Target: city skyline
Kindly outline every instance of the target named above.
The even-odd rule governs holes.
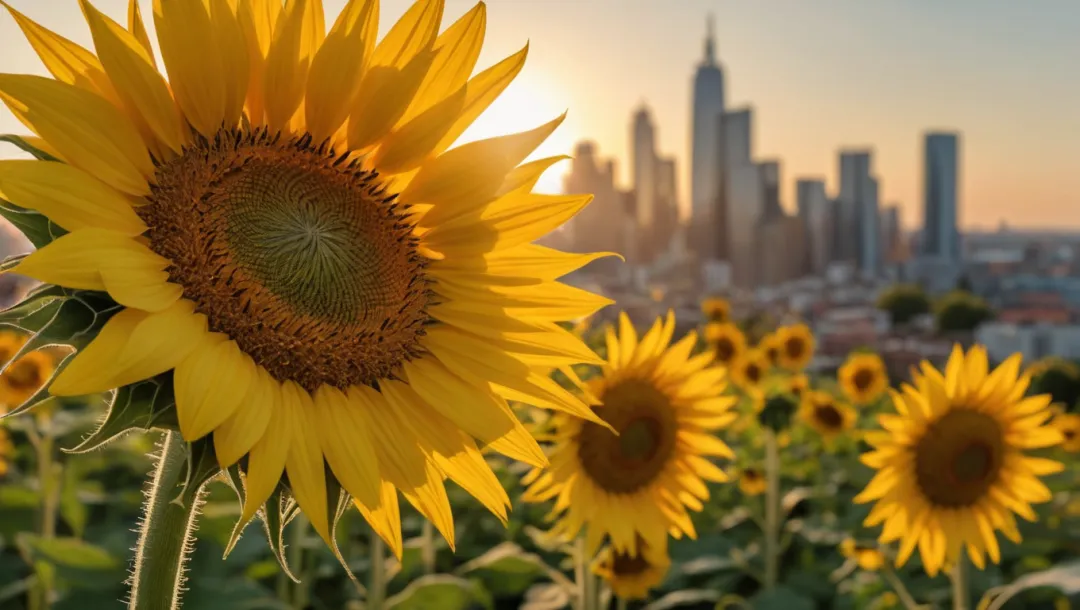
[[[925,131],[959,130],[964,140],[963,228],[994,228],[1001,219],[1016,227],[1079,226],[1068,214],[1079,202],[1080,176],[1071,167],[1080,156],[1080,115],[1073,107],[1080,94],[1080,81],[1059,77],[1070,73],[1069,57],[1080,56],[1080,41],[1070,34],[1080,26],[1080,6],[1067,0],[1047,0],[1038,11],[1005,1],[859,3],[855,0],[825,0],[814,4],[788,0],[765,4],[686,0],[663,11],[655,3],[603,0],[575,3],[563,0],[538,3],[491,0],[488,7],[488,38],[479,66],[486,66],[530,43],[530,57],[520,78],[465,137],[470,139],[530,128],[570,109],[567,121],[537,155],[569,154],[579,139],[595,140],[600,156],[617,158],[619,185],[629,184],[630,120],[643,100],[651,110],[657,134],[656,153],[677,160],[679,204],[685,215],[689,207],[691,79],[701,57],[708,13],[715,13],[716,53],[724,71],[727,106],[753,106],[757,155],[782,161],[781,199],[787,211],[794,210],[796,179],[824,177],[830,195],[838,190],[836,156],[841,148],[872,148],[881,201],[901,203],[905,227],[922,225],[922,141]],[[11,5],[86,46],[90,38],[75,0],[59,0],[47,7],[32,0],[12,0]],[[28,45],[14,45],[5,55],[4,72],[45,72]],[[383,30],[411,3],[407,0],[382,0]],[[569,164],[556,165],[540,182],[544,190],[558,190]],[[95,4],[112,17],[123,18],[127,0],[98,0]],[[0,40],[21,40],[13,20],[0,15]],[[0,113],[0,132],[26,132],[6,110]],[[475,3],[468,0],[447,0],[447,15],[459,14]],[[340,9],[345,0],[324,0],[328,15]]]

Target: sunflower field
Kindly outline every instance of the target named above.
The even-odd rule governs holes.
[[[879,356],[855,352],[834,375],[815,374],[815,336],[803,323],[764,328],[764,317],[736,321],[723,298],[704,299],[700,327],[677,335],[674,313],[636,324],[623,312],[608,326],[587,322],[613,301],[560,280],[610,253],[567,253],[536,243],[590,204],[591,195],[534,193],[540,174],[565,157],[531,158],[564,117],[501,136],[457,144],[460,137],[523,69],[529,46],[477,71],[487,20],[483,1],[450,22],[442,0],[418,0],[380,37],[378,0],[348,0],[338,15],[326,15],[321,0],[153,0],[147,20],[134,0],[120,22],[81,0],[92,49],[71,41],[0,0],[52,77],[0,73],[0,102],[32,135],[0,135],[24,156],[0,160],[0,214],[32,243],[34,251],[4,259],[0,272],[34,281],[0,312],[0,610],[357,609],[439,610],[560,609],[1064,608],[1080,593],[1080,497],[1075,497],[1080,439],[1075,366],[1052,362],[1024,369],[1018,355],[992,364],[982,346],[956,347],[946,362],[920,364],[906,380],[888,379]]]

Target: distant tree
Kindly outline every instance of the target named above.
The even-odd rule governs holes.
[[[994,318],[994,314],[988,304],[981,298],[968,292],[962,291],[954,291],[944,296],[937,305],[936,318],[937,331],[944,333],[951,332],[970,332],[984,322]]]
[[[970,278],[965,274],[961,274],[956,283],[956,290],[959,291],[970,293],[973,291],[973,286]]]
[[[916,285],[908,284],[901,284],[892,287],[880,296],[877,304],[878,308],[889,313],[892,324],[899,325],[908,323],[915,318],[931,311],[931,301],[922,288]]]
[[[1054,402],[1060,404],[1068,411],[1074,411],[1080,398],[1080,369],[1072,362],[1056,359],[1053,359],[1036,364],[1039,372],[1033,376],[1029,394],[1049,394]]]

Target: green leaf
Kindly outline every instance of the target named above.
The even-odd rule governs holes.
[[[68,232],[42,214],[18,206],[0,198],[0,214],[20,231],[36,248],[41,248]]]
[[[527,553],[513,542],[506,542],[493,548],[479,557],[463,565],[455,571],[458,575],[475,574],[483,580],[488,590],[497,597],[511,597],[520,595],[538,580],[546,578],[562,585],[572,587],[572,583],[559,571],[547,565],[539,555]]]
[[[280,484],[264,505],[260,511],[264,525],[264,529],[272,553],[285,574],[295,583],[301,582],[291,571],[284,553],[284,533],[285,527],[295,514],[297,508],[293,501],[284,499]]]
[[[764,590],[755,595],[748,600],[750,607],[756,610],[814,610],[816,606],[812,600],[803,596],[789,588],[782,586],[769,590]]]
[[[81,454],[96,450],[115,440],[131,430],[149,430],[153,428],[178,429],[178,425],[172,383],[172,372],[167,372],[156,377],[119,388],[115,393],[105,416],[96,430],[76,447],[65,451],[72,454]]]
[[[65,467],[63,473],[64,478],[60,496],[60,513],[64,520],[72,530],[76,537],[82,538],[88,518],[88,508],[80,499],[78,494],[81,483],[82,476],[77,463],[69,462]]]
[[[646,610],[665,610],[677,608],[699,607],[703,604],[714,603],[720,599],[721,593],[717,591],[698,589],[688,589],[670,593],[656,601],[646,606]]]
[[[1036,588],[1045,587],[1056,589],[1068,597],[1080,593],[1080,561],[1073,561],[1045,570],[1028,574],[1017,579],[1011,584],[996,591],[990,590],[977,607],[981,609],[987,608],[991,610],[996,610],[1003,607],[1005,603],[1023,591]]]
[[[400,610],[492,610],[494,606],[490,596],[476,583],[453,576],[440,574],[424,576],[414,581],[401,592],[386,601],[385,607]]]
[[[47,161],[61,161],[50,154],[35,147],[25,140],[24,137],[13,134],[2,134],[0,137],[0,142],[6,142],[12,144],[40,160]]]
[[[90,571],[109,571],[121,566],[121,562],[103,549],[76,538],[54,538],[48,539],[32,534],[24,533],[18,537],[17,543],[23,548],[29,551],[33,557],[44,559],[57,566]]]
[[[197,500],[199,491],[203,488],[206,482],[221,472],[214,448],[212,437],[209,435],[187,445],[187,470],[182,492],[179,499],[186,507]]]
[[[571,601],[571,592],[566,587],[550,583],[541,583],[530,587],[526,592],[520,610],[560,610],[570,605]]]

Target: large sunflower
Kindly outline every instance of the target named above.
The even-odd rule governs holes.
[[[802,419],[812,428],[827,440],[831,440],[853,428],[856,420],[856,413],[851,407],[838,401],[832,394],[822,391],[810,391],[802,402],[800,409]]]
[[[507,397],[596,419],[586,405],[539,372],[565,364],[600,361],[580,340],[555,323],[591,314],[609,300],[556,282],[556,278],[598,257],[557,252],[531,243],[583,209],[591,195],[533,195],[531,186],[555,158],[519,165],[561,123],[561,117],[532,130],[448,148],[521,71],[528,47],[471,78],[483,41],[487,16],[482,2],[442,32],[443,0],[419,0],[377,43],[378,2],[350,0],[326,33],[321,0],[154,0],[153,9],[164,77],[134,2],[125,28],[81,0],[97,55],[10,10],[55,78],[0,74],[0,99],[63,162],[5,161],[0,164],[3,198],[45,215],[68,232],[21,261],[14,271],[58,286],[106,293],[123,307],[52,382],[53,395],[79,395],[99,392],[172,371],[179,431],[188,442],[211,435],[221,467],[240,462],[246,473],[246,521],[283,481],[324,540],[330,538],[328,476],[335,477],[394,552],[401,554],[398,490],[453,543],[452,517],[443,479],[453,479],[504,520],[509,500],[473,440],[533,465],[545,465],[544,454],[507,405]]]
[[[747,346],[745,335],[735,324],[727,322],[714,322],[706,325],[704,333],[706,341],[713,351],[717,363],[729,366],[738,359],[746,352]]]
[[[604,578],[615,595],[625,600],[647,598],[651,589],[659,585],[664,579],[671,565],[671,561],[667,551],[667,541],[666,537],[655,543],[650,544],[639,538],[634,553],[621,553],[610,547],[606,548],[597,559],[593,566],[593,572]]]
[[[842,389],[849,399],[858,404],[867,404],[871,403],[883,394],[888,388],[888,378],[884,363],[878,354],[868,353],[857,353],[849,356],[845,363],[840,367],[837,377]]]
[[[556,497],[555,512],[561,516],[564,531],[573,537],[586,525],[590,548],[597,548],[606,534],[617,552],[634,554],[635,539],[640,535],[651,545],[669,533],[694,537],[694,529],[686,509],[700,510],[710,494],[703,480],[721,482],[728,477],[710,461],[711,457],[733,457],[730,449],[712,433],[735,420],[734,398],[720,396],[726,384],[726,369],[711,365],[712,354],[689,355],[698,337],[693,331],[669,348],[674,328],[674,317],[669,313],[667,320],[657,322],[640,340],[625,314],[621,314],[619,336],[609,328],[607,334],[608,361],[601,376],[591,380],[591,393],[597,397],[596,414],[620,435],[599,424],[564,414],[556,415],[555,429],[556,441],[549,470],[538,476],[523,496],[529,501],[542,502]]]
[[[985,349],[977,345],[966,354],[957,345],[948,361],[943,374],[926,362],[912,382],[891,393],[898,414],[878,418],[885,430],[868,434],[866,439],[875,449],[861,457],[864,463],[879,471],[855,501],[862,503],[877,501],[865,523],[869,526],[884,524],[880,540],[884,543],[900,540],[897,566],[903,564],[918,546],[926,572],[935,576],[946,563],[954,565],[964,547],[977,567],[984,567],[986,557],[996,564],[1001,556],[994,530],[1001,530],[1011,541],[1021,541],[1014,514],[1033,521],[1037,518],[1030,504],[1051,500],[1051,493],[1038,477],[1063,470],[1059,462],[1026,455],[1024,451],[1056,445],[1062,441],[1060,432],[1048,425],[1050,396],[1024,397],[1030,378],[1019,375],[1021,355],[1015,354],[990,372]]]
[[[810,329],[805,324],[797,324],[780,328],[775,334],[780,346],[778,360],[780,366],[793,370],[801,370],[809,364],[813,357],[815,346],[815,339]]]

